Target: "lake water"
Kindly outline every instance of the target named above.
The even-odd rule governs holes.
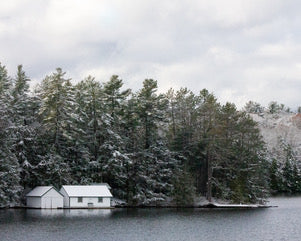
[[[0,241],[29,241],[33,240],[74,241],[95,241],[100,240],[125,241],[135,241],[152,240],[156,241],[183,240],[192,241],[196,240],[217,241],[255,241],[259,240],[266,241],[282,241],[286,240],[293,241],[301,241],[301,197],[291,197],[289,198],[272,198],[270,204],[273,205],[278,205],[278,208],[260,209],[252,210],[213,210],[191,209],[128,209],[98,210],[0,210]]]

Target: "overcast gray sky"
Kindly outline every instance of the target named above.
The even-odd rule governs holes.
[[[10,0],[0,2],[0,62],[8,68],[10,74],[14,75],[18,64],[23,64],[25,71],[36,82],[41,81],[45,75],[54,71],[56,67],[62,67],[75,82],[89,75],[95,76],[97,80],[106,81],[114,74],[118,74],[124,81],[126,88],[140,89],[145,78],[152,78],[158,80],[160,92],[171,88],[187,87],[197,93],[201,89],[206,88],[215,94],[220,102],[231,101],[241,108],[249,99],[265,105],[274,100],[294,108],[301,105],[301,1],[295,0],[192,0],[188,1],[176,0],[107,0]]]

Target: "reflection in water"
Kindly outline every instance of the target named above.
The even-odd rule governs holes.
[[[97,240],[114,241],[154,241],[185,240],[194,241],[204,240],[225,241],[253,241],[262,240],[285,241],[300,241],[301,233],[301,197],[290,198],[279,198],[271,199],[271,205],[278,205],[278,208],[247,210],[236,210],[172,209],[87,209],[41,210],[36,209],[20,210],[0,210],[0,241],[34,241],[38,240],[57,241],[99,241]]]
[[[104,217],[109,217],[111,214],[112,210],[110,209],[27,209],[26,211],[26,215],[28,218],[49,217],[87,217],[91,216]]]
[[[64,209],[64,215],[68,217],[87,217],[91,216],[104,217],[109,217],[111,214],[112,210],[110,209]]]
[[[27,218],[32,218],[49,217],[55,217],[62,216],[63,214],[63,210],[57,209],[28,209],[27,208],[26,213]]]

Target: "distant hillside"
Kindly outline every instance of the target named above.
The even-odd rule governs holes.
[[[285,156],[284,152],[285,146],[290,146],[292,150],[294,156],[296,160],[300,165],[301,161],[301,114],[292,113],[288,113],[283,111],[278,113],[270,114],[272,113],[265,112],[254,114],[250,114],[251,116],[258,124],[264,139],[267,144],[267,147],[270,157],[277,159],[280,163],[285,161]]]

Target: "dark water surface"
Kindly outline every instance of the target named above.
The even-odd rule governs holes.
[[[29,241],[33,240],[74,241],[95,241],[99,240],[126,241],[138,241],[149,240],[161,241],[178,240],[195,240],[218,241],[224,240],[235,241],[255,241],[259,240],[266,241],[276,241],[280,240],[301,241],[301,197],[292,197],[288,198],[272,198],[270,204],[279,206],[276,208],[249,210],[227,210],[175,209],[133,209],[93,210],[0,210],[0,241]]]

